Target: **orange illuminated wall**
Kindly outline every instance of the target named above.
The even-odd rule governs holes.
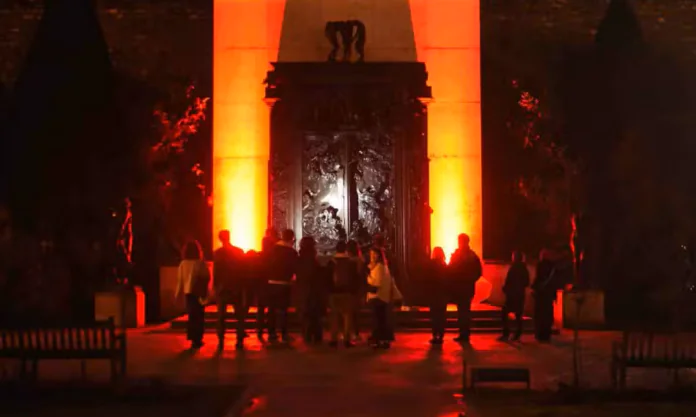
[[[419,61],[425,62],[434,99],[428,106],[428,150],[430,161],[430,194],[429,199],[433,212],[431,219],[431,246],[442,246],[449,255],[457,247],[457,235],[462,232],[470,234],[472,248],[481,255],[482,247],[482,200],[480,65],[480,0],[410,0],[412,19]]]
[[[232,238],[232,243],[245,249],[259,249],[267,223],[268,207],[268,176],[270,111],[264,100],[264,80],[270,62],[277,60],[279,40],[285,0],[214,0],[213,79],[213,223],[214,237],[220,229],[230,229]]]

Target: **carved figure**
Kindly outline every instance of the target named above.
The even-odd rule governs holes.
[[[355,50],[358,55],[358,62],[364,62],[364,51],[366,40],[366,28],[363,22],[356,20],[352,20],[347,22],[350,26],[350,30],[352,35],[352,39],[355,43],[354,44]],[[350,53],[350,48],[348,48],[348,49]]]
[[[327,59],[332,62],[336,61],[339,48],[339,35],[343,49],[343,62],[350,62],[352,54],[353,44],[358,55],[358,62],[364,61],[364,50],[366,39],[366,28],[362,21],[355,20],[350,20],[346,21],[330,21],[326,23],[325,30],[325,35],[332,47],[332,49]]]

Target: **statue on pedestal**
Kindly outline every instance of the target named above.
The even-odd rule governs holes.
[[[366,29],[364,23],[358,20],[349,20],[347,21],[330,21],[326,23],[325,30],[325,35],[333,47],[327,59],[331,62],[336,62],[339,48],[339,35],[341,39],[341,45],[343,49],[343,62],[350,62],[351,60],[353,45],[358,56],[357,62],[364,62],[364,50],[366,39]]]

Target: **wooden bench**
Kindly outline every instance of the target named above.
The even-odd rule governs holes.
[[[696,368],[696,341],[687,339],[686,335],[681,335],[677,333],[665,333],[626,331],[620,341],[615,341],[612,347],[611,374],[613,387],[622,389],[626,387],[626,376],[628,368],[661,368],[673,371],[675,384],[679,384],[679,369]]]
[[[477,384],[484,383],[520,383],[525,384],[527,389],[531,389],[531,374],[529,369],[518,367],[514,368],[494,367],[470,367],[470,388],[475,389]],[[463,372],[463,388],[467,389],[466,376],[468,372],[466,363],[464,363]]]
[[[113,381],[126,375],[126,338],[125,334],[117,332],[113,319],[96,322],[86,325],[81,325],[54,327],[30,327],[4,328],[0,329],[0,358],[15,359],[21,362],[21,376],[36,380],[38,371],[37,365],[40,360],[57,359],[78,359],[82,360],[97,359],[108,359],[111,363],[111,377]],[[84,361],[82,370],[84,376]]]

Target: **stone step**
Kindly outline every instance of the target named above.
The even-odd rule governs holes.
[[[472,307],[472,331],[478,333],[499,333],[502,328],[501,314],[499,308],[486,305],[477,305]],[[424,330],[430,328],[429,312],[427,308],[418,307],[394,311],[397,328],[401,330]],[[205,326],[207,330],[215,329],[217,325],[217,308],[209,305],[206,309],[205,320]],[[360,328],[365,329],[370,328],[372,321],[372,316],[369,309],[361,309],[358,319]],[[448,308],[446,319],[446,329],[451,330],[457,330],[457,313],[455,308]],[[291,330],[295,331],[300,328],[300,321],[295,309],[291,309],[288,316],[288,324]],[[184,315],[171,322],[171,330],[185,331],[188,316]],[[255,328],[256,322],[256,308],[252,308],[246,318],[247,328]],[[228,307],[228,315],[226,320],[228,328],[233,328],[236,322],[233,309]],[[533,330],[532,318],[524,317],[524,328],[526,333]],[[325,325],[328,320],[324,319]]]

